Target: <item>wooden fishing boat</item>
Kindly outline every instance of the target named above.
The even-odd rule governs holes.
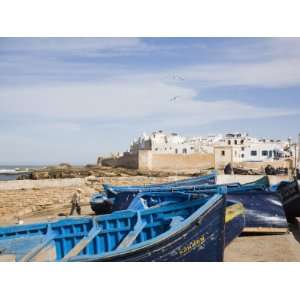
[[[264,177],[256,181],[242,185],[239,183],[222,184],[220,185],[212,184],[184,186],[177,186],[149,187],[148,186],[136,188],[137,187],[127,186],[120,189],[116,188],[115,190],[112,185],[109,189],[111,192],[98,193],[93,195],[90,200],[90,205],[92,210],[97,214],[103,214],[110,213],[117,210],[124,210],[128,208],[133,198],[142,192],[197,192],[197,191],[201,192],[210,190],[215,193],[222,187],[226,187],[230,191],[236,191],[259,190],[263,191],[269,188],[269,182],[267,177]]]
[[[257,181],[245,184],[236,183],[223,185],[188,186],[180,187],[169,187],[157,189],[149,189],[150,192],[157,191],[161,192],[166,191],[175,192],[196,193],[210,195],[217,193],[220,188],[225,187],[227,188],[226,200],[228,201],[241,202],[245,209],[245,224],[244,231],[249,232],[259,232],[284,233],[288,231],[288,225],[286,216],[286,212],[283,205],[284,201],[282,195],[277,191],[278,187],[273,191],[269,184],[267,177],[263,177]],[[113,198],[105,200],[110,204],[111,211],[122,210],[127,209],[132,201],[132,199],[138,195],[137,191],[133,190],[133,191],[120,192]],[[101,202],[95,202],[100,212]]]
[[[216,173],[212,171],[211,175],[194,177],[186,179],[159,184],[155,184],[140,186],[135,185],[129,186],[116,186],[105,184],[103,184],[103,187],[106,194],[109,198],[114,196],[115,195],[120,192],[127,191],[131,191],[136,190],[140,192],[147,191],[150,189],[156,189],[172,187],[194,186],[201,185],[205,185],[216,184]]]
[[[226,185],[227,189],[226,200],[242,203],[245,209],[245,223],[244,232],[278,233],[286,233],[288,230],[288,219],[297,215],[300,216],[300,206],[299,208],[300,198],[299,187],[297,181],[291,182],[282,182],[275,186],[270,186],[267,175],[256,181],[241,185],[235,183]],[[204,186],[196,188],[196,192],[201,193],[206,192],[208,194],[217,192],[219,186]]]
[[[0,228],[0,259],[14,259],[18,261],[219,261],[223,261],[224,243],[225,199],[224,195],[216,194],[209,197],[200,197],[191,201],[189,195],[182,196],[184,201],[143,210],[134,211],[130,210],[117,212],[107,215],[93,217],[69,218],[55,222],[26,225],[20,225]]]

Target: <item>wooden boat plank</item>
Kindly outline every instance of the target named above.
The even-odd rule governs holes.
[[[34,257],[38,255],[44,248],[49,246],[49,245],[53,240],[55,236],[56,235],[53,234],[46,236],[44,240],[41,244],[34,248],[20,259],[21,262],[27,262],[31,260],[34,260]]]
[[[47,262],[52,262],[56,260],[56,250],[55,245],[53,239],[48,245],[44,247],[33,257],[32,257],[30,261],[33,262],[42,262],[40,261]]]
[[[118,250],[123,249],[130,246],[135,241],[137,237],[145,227],[147,224],[147,223],[142,221],[140,213],[140,211],[138,211],[137,214],[137,222],[133,230],[128,233],[118,246],[117,249]]]
[[[268,227],[245,227],[243,230],[243,232],[248,233],[287,233],[289,231],[288,228],[284,228]]]
[[[63,262],[68,260],[70,257],[78,255],[95,237],[99,234],[102,229],[102,228],[97,226],[93,226],[86,238],[84,238],[77,244],[64,256],[62,260]]]

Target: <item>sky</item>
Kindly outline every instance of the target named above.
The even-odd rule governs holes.
[[[300,112],[300,38],[0,38],[0,164],[51,164],[65,162],[76,164],[95,163],[98,156],[106,156],[113,152],[122,152],[127,150],[134,137],[157,130],[179,133],[188,137],[230,132],[246,132],[257,137],[276,138],[296,138],[300,130],[299,122]]]

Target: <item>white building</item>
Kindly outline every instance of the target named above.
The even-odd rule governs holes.
[[[289,151],[289,143],[288,141],[260,139],[248,136],[248,134],[236,133],[231,133],[225,135],[223,139],[222,139],[214,145],[215,153],[218,152],[218,155],[222,156],[226,156],[226,151],[231,151],[232,154],[230,156],[232,162],[257,161],[268,161],[277,160],[285,157],[289,157],[292,155]]]
[[[181,136],[176,133],[167,134],[160,130],[152,133],[151,135],[144,134],[140,137],[132,142],[130,146],[130,152],[135,152],[139,150],[151,150],[156,153],[161,154],[165,153],[168,154],[181,154],[204,153],[213,153],[214,142],[215,143],[223,137],[221,135],[217,136],[211,136],[203,138],[201,137],[195,137],[189,138]]]
[[[260,139],[252,137],[245,133],[229,133],[223,136],[222,134],[203,137],[195,137],[189,138],[181,136],[176,133],[167,134],[160,130],[149,135],[145,134],[132,142],[130,146],[130,152],[136,152],[139,150],[150,150],[159,154],[181,154],[204,153],[209,153],[221,156],[227,157],[226,152],[231,151],[230,158],[232,162],[277,160],[286,157],[290,157],[292,153],[289,148],[290,141],[286,141],[267,139]]]

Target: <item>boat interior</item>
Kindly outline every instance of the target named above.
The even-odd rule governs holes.
[[[4,227],[0,229],[0,255],[14,255],[16,261],[66,261],[70,258],[75,256],[94,255],[99,255],[123,249],[155,238],[173,228],[185,220],[204,205],[209,199],[207,198],[194,201],[190,201],[185,197],[187,201],[142,211],[134,211],[130,210],[117,212],[109,215],[104,215],[92,218],[81,217],[81,218],[70,218],[51,223],[47,223],[15,226],[6,228]]]

